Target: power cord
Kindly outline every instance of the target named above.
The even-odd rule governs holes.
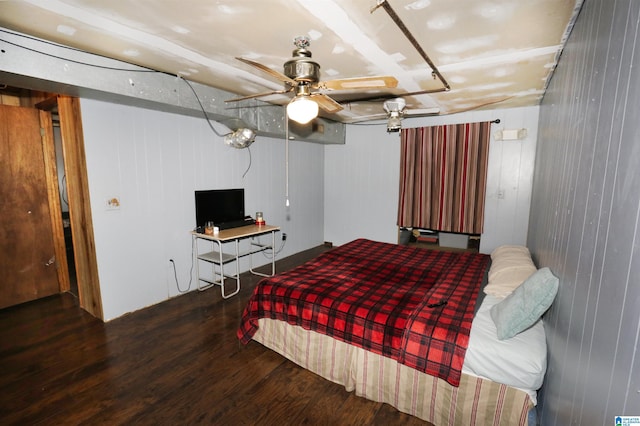
[[[197,102],[198,103],[206,121],[210,128],[217,136],[222,137],[230,135],[233,131],[226,134],[222,134],[218,132],[212,124],[204,107],[196,91],[190,82],[186,79],[180,75],[177,75],[177,77],[186,83],[191,90]],[[246,170],[242,176],[243,179],[249,171],[251,167],[252,163],[252,159],[251,152],[248,146],[246,148],[248,152],[249,158],[249,164]]]
[[[283,232],[280,247],[270,256],[267,254],[273,252],[273,248],[266,248],[266,249],[262,251],[263,256],[266,258],[270,260],[272,259],[280,253],[286,244],[287,234]],[[259,240],[259,237],[257,237],[258,241],[258,244],[261,244]]]
[[[249,171],[251,167],[252,163],[252,157],[251,153],[250,148],[248,145],[246,148],[248,152],[249,156],[249,163],[247,168],[245,172],[243,173],[242,178],[244,179],[246,175]]]
[[[188,287],[186,290],[182,290],[180,287],[178,280],[175,262],[173,259],[169,259],[173,267],[175,281],[178,292],[182,294],[189,292],[192,284],[193,278],[193,270],[194,266],[193,261],[193,254],[192,257],[192,262],[190,270],[190,277]]]
[[[198,103],[206,121],[213,133],[220,137],[223,137],[232,132],[226,134],[222,134],[218,132],[212,124],[204,107],[197,93],[191,83],[180,75],[176,75],[180,80],[184,81],[191,90],[197,102]]]
[[[0,41],[16,47],[20,48],[49,57],[83,65],[109,70],[148,73],[158,73],[158,71],[149,68],[143,69],[133,69],[118,67],[105,66],[63,57],[45,52],[9,41],[5,39],[0,39]],[[0,32],[31,40],[65,49],[67,50],[79,52],[92,56],[101,58],[112,59],[101,55],[95,54],[71,47],[51,42],[11,31],[0,29]],[[142,68],[146,68],[136,65],[135,66]]]

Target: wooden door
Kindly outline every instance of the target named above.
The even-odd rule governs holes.
[[[48,196],[48,190],[40,120],[40,113],[37,109],[0,105],[0,221],[0,308],[10,306],[58,293],[60,289],[57,274],[57,266]]]

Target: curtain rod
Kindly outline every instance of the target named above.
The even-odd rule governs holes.
[[[500,119],[496,119],[492,121],[489,122],[494,124],[498,124],[502,121]]]

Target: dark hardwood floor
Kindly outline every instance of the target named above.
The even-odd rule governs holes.
[[[223,300],[217,287],[203,292],[195,291],[106,323],[101,322],[80,309],[74,296],[68,293],[5,309],[0,311],[0,424],[40,425],[117,424],[191,425],[196,424],[244,425],[288,425],[292,424],[361,425],[428,424],[384,404],[371,402],[347,392],[343,388],[301,368],[274,352],[253,341],[245,346],[238,343],[236,332],[242,311],[259,277],[243,273],[243,290],[231,299]],[[277,261],[277,271],[284,271],[327,249],[320,247]]]

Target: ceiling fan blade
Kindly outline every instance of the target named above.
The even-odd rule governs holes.
[[[419,91],[412,92],[396,93],[376,94],[354,98],[341,99],[339,102],[342,104],[356,103],[361,102],[376,102],[399,97],[406,97],[427,94],[441,93],[447,90],[439,88],[440,89],[431,89]]]
[[[403,119],[405,118],[426,117],[438,115],[440,114],[440,107],[431,107],[433,108],[415,109],[405,108],[400,118]],[[389,117],[389,113],[375,113],[375,114],[356,116],[358,117],[348,120],[344,120],[350,123],[357,123],[365,121],[369,122],[375,120],[387,120]]]
[[[316,102],[320,108],[329,113],[335,113],[340,111],[344,108],[331,98],[323,94],[317,93],[310,94],[310,98]]]
[[[432,108],[414,109],[409,109],[405,110],[405,117],[423,117],[428,116],[439,115],[440,113],[440,108],[438,107],[430,107]]]
[[[364,89],[387,88],[393,88],[397,87],[398,82],[396,78],[391,76],[372,76],[368,77],[360,77],[343,79],[339,79],[321,82],[318,83],[317,88],[325,90],[341,90]]]
[[[363,115],[359,115],[352,118],[348,118],[344,120],[346,123],[353,124],[362,122],[377,121],[388,120],[388,114],[384,113],[374,113],[376,114]]]
[[[280,94],[285,94],[291,92],[291,89],[287,90],[275,91],[266,92],[250,95],[225,100],[225,102],[234,102],[266,96]]]
[[[297,85],[296,81],[279,72],[272,69],[264,65],[254,61],[240,57],[236,57],[236,59],[244,63],[252,66],[260,70],[269,74],[273,77],[284,82],[293,86]]]

